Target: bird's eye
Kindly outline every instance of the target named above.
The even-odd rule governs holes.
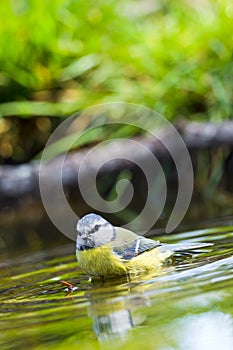
[[[94,228],[96,232],[99,228],[101,226],[99,225],[95,225]]]

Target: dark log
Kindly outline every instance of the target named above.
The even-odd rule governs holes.
[[[210,147],[213,148],[221,146],[233,146],[233,121],[225,121],[227,122],[215,123],[208,122],[204,123],[197,122],[185,123],[187,122],[181,123],[177,126],[177,130],[179,131],[185,142],[185,143],[189,149],[192,148],[198,149]]]
[[[39,162],[29,162],[31,163],[21,165],[13,166],[8,165],[0,166],[0,207],[9,203],[13,205],[21,204],[25,198],[39,200],[40,196],[39,185]],[[190,151],[194,149],[196,150],[206,148],[216,148],[222,146],[227,146],[231,148],[233,145],[233,121],[228,121],[220,124],[208,123],[195,123],[197,122],[179,124],[177,128],[187,147]],[[111,142],[95,152],[95,156],[92,156],[86,169],[86,176],[92,171],[99,169],[100,175],[124,169],[131,166],[127,160],[114,159],[101,168],[105,161],[113,151],[117,147],[120,154],[124,154],[125,158],[135,160],[139,160],[143,158],[145,154],[135,154],[134,147],[124,140]],[[81,149],[81,150],[68,154],[63,167],[63,181],[64,189],[77,183],[77,172],[83,159],[89,151],[89,149]],[[169,156],[168,152],[161,141],[141,136],[134,139],[143,146],[147,147],[156,157],[166,160]],[[56,171],[59,161],[59,157],[48,164],[42,165],[44,174],[46,174],[47,180],[52,185],[56,179],[57,175]],[[164,139],[170,136],[164,130]],[[232,167],[228,166],[228,171],[233,171]]]

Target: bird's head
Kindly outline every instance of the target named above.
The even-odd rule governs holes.
[[[78,250],[82,250],[94,248],[109,243],[114,240],[116,233],[114,226],[109,223],[109,222],[99,215],[95,214],[87,214],[78,221],[76,226],[77,232],[77,239],[76,246]]]

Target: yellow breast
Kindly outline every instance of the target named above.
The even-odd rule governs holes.
[[[135,257],[130,260],[123,260],[118,256],[112,252],[110,248],[106,246],[102,246],[97,248],[81,251],[76,251],[77,259],[81,268],[86,271],[89,275],[94,276],[98,276],[106,278],[110,278],[114,276],[125,275],[127,274],[132,275],[148,272],[153,270],[158,271],[162,266],[164,262],[173,252],[161,252],[159,248],[155,248],[149,251],[147,251]]]
[[[113,276],[126,275],[127,271],[122,260],[118,256],[114,254],[110,248],[105,246],[101,246],[96,248],[82,251],[77,251],[76,253],[79,264],[82,269],[92,276],[100,276],[105,278],[109,278]]]

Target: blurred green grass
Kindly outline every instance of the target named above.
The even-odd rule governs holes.
[[[233,4],[227,0],[207,0],[193,3],[187,0],[181,0],[174,2],[167,0],[150,1],[122,0],[116,1],[62,0],[46,1],[30,0],[3,1],[0,10],[1,21],[0,34],[0,116],[28,116],[43,115],[66,116],[73,112],[94,104],[115,101],[133,102],[155,109],[170,119],[183,118],[218,120],[231,117],[233,83],[232,79],[233,67],[232,62],[233,40]]]
[[[172,1],[168,0],[120,0],[116,2],[112,0],[93,1],[87,0],[58,0],[50,1],[28,0],[6,0],[1,4],[0,11],[1,24],[0,32],[0,163],[5,164],[27,162],[42,150],[49,136],[62,120],[71,114],[97,104],[120,101],[143,105],[157,111],[173,122],[180,119],[219,121],[231,118],[231,113],[233,98],[232,62],[233,42],[233,4],[227,0],[206,0],[194,2],[187,0]]]

